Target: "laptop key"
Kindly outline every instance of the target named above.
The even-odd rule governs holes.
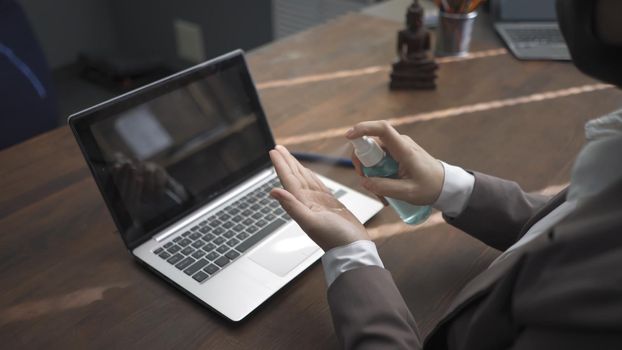
[[[166,260],[167,259],[171,256],[168,252],[163,252],[159,254],[159,257]]]
[[[168,252],[172,254],[176,253],[181,250],[181,247],[180,247],[176,245],[172,246],[172,247],[168,249]]]
[[[214,234],[210,233],[208,233],[201,238],[206,242],[208,242],[215,238]]]
[[[225,256],[222,256],[216,260],[215,263],[222,268],[230,262],[230,260],[229,258]]]
[[[233,260],[239,256],[241,254],[234,250],[231,250],[225,254],[229,259]]]
[[[217,237],[217,238],[213,240],[213,243],[216,245],[220,245],[225,242],[225,238],[221,237]]]
[[[245,231],[252,234],[258,231],[258,228],[254,226],[250,226],[245,229]]]
[[[174,244],[175,243],[176,243],[182,240],[182,237],[180,236],[176,237],[173,239]]]
[[[185,238],[178,242],[178,243],[180,246],[185,247],[191,243],[192,241],[186,238]]]
[[[204,251],[209,252],[216,248],[216,247],[213,243],[209,243],[202,247],[202,248]]]
[[[187,247],[185,248],[180,252],[185,255],[189,255],[193,253],[196,250],[191,247]]]
[[[267,223],[266,221],[262,219],[263,220],[259,220],[254,224],[256,225],[260,227],[260,228],[268,224]]]
[[[273,232],[281,226],[287,222],[277,218],[276,220],[264,227],[255,234],[250,237],[245,241],[244,241],[235,248],[240,252],[244,252],[251,247]]]
[[[182,237],[186,237],[190,235],[192,233],[189,231],[185,231],[187,232],[182,233]]]
[[[268,221],[273,221],[275,218],[276,217],[272,214],[268,214],[264,216],[264,219]]]
[[[198,241],[193,242],[191,246],[198,249],[198,248],[202,247],[205,243],[205,242],[201,240],[196,240]]]
[[[201,233],[199,232],[193,232],[189,237],[190,239],[195,240],[201,237]]]
[[[223,237],[230,238],[232,238],[235,234],[235,232],[231,230],[229,230],[225,233],[224,233]]]
[[[175,255],[168,259],[167,262],[174,265],[175,264],[183,259],[183,255],[179,254],[175,254]]]
[[[238,244],[240,241],[234,238],[233,238],[229,240],[226,244],[231,247],[232,247]]]
[[[203,227],[199,230],[201,233],[205,233],[204,234],[209,232],[210,231],[208,227]]]
[[[183,271],[188,275],[192,275],[203,268],[205,266],[210,262],[206,261],[208,260],[202,259],[196,262],[186,269]]]
[[[164,249],[161,247],[157,248],[155,251],[154,249],[154,254],[156,254],[156,255],[161,253],[161,251],[162,253]]]
[[[205,271],[211,275],[218,271],[219,269],[219,267],[213,264],[210,264],[204,268],[203,271]]]
[[[173,242],[169,242],[165,244],[164,247],[165,248],[167,249],[173,246],[174,243]]]
[[[225,245],[223,245],[221,246],[216,249],[219,253],[223,254],[228,251],[229,248]]]
[[[208,259],[212,261],[216,259],[220,256],[219,254],[215,252],[213,252],[209,253],[206,257]]]
[[[215,228],[212,232],[217,235],[220,235],[225,232],[225,229],[221,227],[216,227],[218,228]]]
[[[248,218],[246,219],[242,222],[245,226],[247,226],[251,225],[254,221],[252,219]]]
[[[202,282],[208,278],[209,276],[208,274],[202,271],[200,271],[192,276],[192,278],[198,282]]]
[[[190,257],[186,257],[186,258],[174,266],[177,268],[181,270],[185,269],[193,263],[196,261],[194,259]]]
[[[224,227],[226,229],[227,229],[231,228],[234,224],[231,222],[226,222],[221,226]]]
[[[198,250],[191,255],[191,256],[196,259],[198,259],[202,257],[207,254],[205,251],[201,250]]]
[[[245,226],[244,226],[240,224],[239,224],[235,226],[231,229],[236,232],[240,232],[244,230]]]
[[[237,239],[242,240],[243,240],[249,237],[249,234],[245,232],[241,233],[236,236]]]

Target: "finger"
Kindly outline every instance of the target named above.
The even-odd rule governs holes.
[[[301,183],[303,188],[310,189],[319,190],[323,191],[330,192],[321,180],[315,175],[313,171],[303,166],[284,146],[278,145],[274,148],[280,152],[288,163],[289,166],[294,170],[293,173],[297,176]]]
[[[323,184],[315,175],[311,170],[307,168],[303,168],[302,173],[306,182],[308,189],[319,191],[324,191],[325,187]]]
[[[410,144],[408,145],[415,143],[413,139],[410,136],[402,134],[403,135],[400,135],[406,144]]]
[[[291,193],[284,189],[278,188],[274,188],[270,193],[271,196],[276,199],[287,213],[297,222],[302,226],[308,225],[312,219],[312,214],[311,210]]]
[[[396,129],[391,126],[387,121],[369,121],[356,124],[354,127],[347,131],[346,136],[348,139],[352,139],[364,136],[375,136],[379,138],[389,151],[393,155],[399,156],[406,153],[407,149],[403,139]]]
[[[331,192],[319,177],[314,172],[309,169],[306,169],[312,181],[314,182],[317,189],[324,192],[331,193]]]
[[[277,150],[270,150],[269,154],[278,176],[284,188],[289,191],[295,190],[300,188],[299,181],[293,173],[290,167],[287,162],[284,158],[282,154]]]
[[[381,196],[394,198],[406,201],[410,200],[409,196],[412,191],[411,185],[406,181],[398,179],[384,178],[366,178],[361,182],[364,188],[371,192]]]
[[[375,195],[380,202],[383,202],[381,203],[385,206],[388,206],[389,204],[386,199],[386,198],[380,195],[376,195],[378,194]]]
[[[283,157],[289,166],[292,172],[299,180],[302,188],[308,188],[310,184],[308,184],[305,175],[306,171],[304,166],[292,155],[284,146],[278,145],[274,148],[280,152]]]

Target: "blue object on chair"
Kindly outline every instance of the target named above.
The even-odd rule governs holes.
[[[57,126],[58,115],[57,102],[51,88],[51,75],[43,53],[33,33],[23,10],[14,0],[0,0],[0,149],[6,148]]]

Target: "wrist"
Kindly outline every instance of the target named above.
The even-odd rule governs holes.
[[[432,188],[434,188],[435,192],[432,198],[434,198],[430,201],[429,205],[435,204],[442,193],[445,180],[445,175],[446,177],[444,164],[440,159],[435,159],[435,173],[433,177],[434,182]]]
[[[328,287],[344,272],[354,269],[367,266],[375,266],[384,267],[384,266],[378,254],[375,244],[369,240],[359,240],[345,245],[336,247],[326,252],[322,258],[322,265],[324,270],[326,282]]]
[[[463,169],[443,162],[441,162],[444,169],[444,176],[442,188],[439,196],[433,204],[432,206],[446,215],[450,217],[456,217],[461,213],[470,198],[474,185],[474,176]]]

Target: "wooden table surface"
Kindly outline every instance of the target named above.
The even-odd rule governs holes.
[[[451,163],[518,181],[528,190],[553,192],[568,182],[572,162],[583,142],[584,121],[618,108],[622,93],[581,75],[569,62],[520,62],[507,53],[492,31],[484,15],[477,20],[470,58],[440,60],[438,90],[389,92],[387,66],[394,60],[395,36],[400,24],[358,14],[352,14],[250,52],[250,65],[276,139],[293,150],[313,151],[340,156],[350,153],[341,135],[350,125],[361,120],[389,119],[436,157]],[[337,348],[325,295],[325,285],[320,264],[315,264],[242,322],[233,324],[200,306],[135,263],[125,249],[68,128],[63,127],[0,152],[0,342],[2,348],[119,348],[306,349]],[[390,209],[385,209],[367,224],[383,258],[424,333],[428,333],[450,301],[468,280],[482,270],[498,253],[448,225],[435,213],[424,226],[402,225]],[[310,164],[311,169],[359,189],[358,178],[349,170]]]

